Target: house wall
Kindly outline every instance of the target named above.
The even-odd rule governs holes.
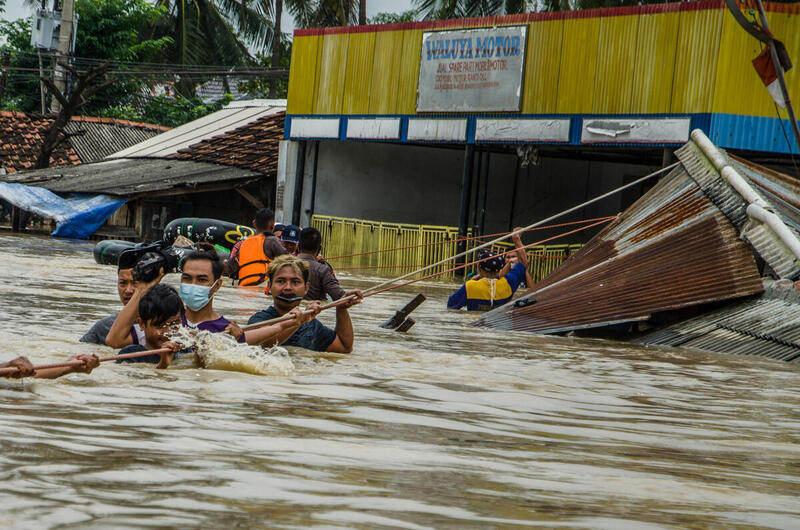
[[[464,158],[464,148],[442,148],[382,143],[342,142],[320,142],[317,166],[317,183],[314,213],[378,221],[447,226],[459,226],[461,187]],[[513,215],[511,211],[514,176],[517,156],[509,154],[491,153],[489,167],[485,233],[504,232],[517,225],[527,225],[576,205],[657,169],[653,166],[542,157],[537,164],[520,169]],[[561,218],[553,223],[615,215],[640,195],[642,188],[620,194]],[[311,189],[314,161],[314,143],[309,141],[306,156],[301,224],[307,227],[311,208]],[[285,205],[292,202],[295,164],[291,164],[287,176]],[[584,241],[592,232],[587,231],[562,241]],[[474,218],[474,193],[471,197],[470,225]],[[284,219],[291,218],[290,207],[284,213]],[[478,207],[482,208],[482,195]],[[476,154],[475,171],[478,165]]]

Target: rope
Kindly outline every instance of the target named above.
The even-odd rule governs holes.
[[[450,269],[440,271],[396,285],[386,285],[398,280],[392,280],[383,283],[364,291],[362,299],[428,279],[457,270],[472,266],[497,256],[493,255],[488,257],[471,262],[459,265]],[[498,255],[503,256],[562,237],[609,222],[612,219],[603,219],[592,224],[574,229],[565,233],[556,235],[521,247],[508,250]],[[290,320],[295,318],[294,314],[288,313],[284,315],[273,319],[252,324],[241,327],[242,331],[246,331]],[[320,311],[339,306],[356,298],[356,295],[351,295],[321,306]],[[313,311],[303,311],[305,315],[313,313]]]
[[[128,359],[157,354],[167,353],[173,350],[166,348],[162,349],[150,350],[99,358],[99,362],[104,362]],[[72,367],[85,365],[85,361],[75,360],[56,363],[34,366],[35,371],[46,369]],[[8,367],[0,369],[0,377],[7,376],[19,371],[19,367]]]
[[[512,232],[500,232],[502,233],[479,235],[481,236],[461,237],[457,237],[456,239],[446,240],[429,243],[425,243],[372,251],[359,253],[348,254],[330,257],[326,257],[325,260],[328,261],[348,257],[353,257],[403,250],[415,248],[432,246],[444,244],[451,244],[465,241],[483,239],[500,236],[508,236]],[[599,218],[564,223],[533,228],[527,231],[541,230],[594,222],[601,220],[613,219],[615,216]]]

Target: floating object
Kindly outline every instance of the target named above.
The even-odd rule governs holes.
[[[410,317],[408,317],[394,330],[397,332],[406,332],[416,323],[414,319]]]
[[[178,236],[183,236],[194,242],[208,242],[229,252],[239,240],[256,234],[253,228],[224,221],[204,218],[179,218],[170,222],[164,229],[163,241],[169,245],[173,244]]]
[[[427,299],[424,295],[420,293],[400,310],[396,312],[393,316],[384,323],[380,327],[387,329],[395,329],[404,324],[409,314],[422,304]],[[413,319],[411,323],[404,331],[405,331],[411,327],[414,323]]]
[[[137,244],[128,241],[118,240],[103,240],[96,244],[93,251],[93,255],[96,263],[106,265],[117,265],[121,254],[125,251],[131,249],[136,248]]]

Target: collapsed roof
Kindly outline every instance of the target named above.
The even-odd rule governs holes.
[[[763,277],[797,279],[800,273],[800,186],[788,177],[723,153],[700,131],[694,131],[691,140],[675,153],[681,163],[656,185],[549,276],[537,284],[521,299],[487,313],[476,324],[495,328],[543,333],[559,333],[641,321],[651,321],[654,315],[672,312],[680,318],[683,312],[721,305],[764,293]],[[714,351],[728,351],[720,344]]]

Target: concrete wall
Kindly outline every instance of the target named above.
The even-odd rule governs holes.
[[[319,142],[314,213],[379,221],[435,225],[458,226],[464,156],[464,148],[428,147],[383,143],[343,142]],[[503,232],[516,225],[527,225],[597,196],[654,170],[651,166],[550,158],[540,158],[538,164],[519,169],[516,198],[511,216],[513,186],[517,156],[510,154],[490,153],[485,233]],[[582,209],[555,222],[578,220],[616,214],[640,195],[641,188]],[[308,225],[311,202],[315,144],[307,142],[301,225]],[[287,160],[285,173],[284,219],[290,218],[296,161]],[[567,241],[584,241],[592,232],[575,235]],[[474,185],[477,178],[478,157],[476,152]],[[472,209],[475,198],[473,188],[470,203]],[[480,195],[478,221],[483,201]],[[469,220],[471,225],[474,217],[472,211]]]

